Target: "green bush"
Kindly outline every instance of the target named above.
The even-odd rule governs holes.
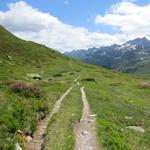
[[[54,74],[53,77],[60,77],[64,76],[60,73],[56,73],[58,74]]]
[[[86,78],[81,80],[82,81],[87,81],[92,82],[96,82],[94,78]]]

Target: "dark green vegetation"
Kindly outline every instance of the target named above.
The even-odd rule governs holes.
[[[109,46],[105,46],[97,48],[91,48],[87,50],[79,50],[70,52],[66,52],[65,54],[74,58],[81,60],[81,61],[97,65],[98,66],[102,66],[108,69],[116,70],[127,73],[134,74],[138,74],[143,75],[150,76],[150,41],[145,38],[137,38],[137,39],[130,41],[127,42],[121,45],[113,44],[115,45]]]
[[[25,135],[32,135],[36,128],[38,120],[39,120],[45,117],[47,113],[51,111],[54,104],[59,97],[72,85],[75,78],[81,75],[80,86],[84,85],[92,112],[97,114],[97,129],[98,141],[103,149],[114,150],[126,150],[130,149],[137,150],[148,150],[150,147],[149,143],[150,139],[150,100],[150,78],[145,78],[135,77],[113,71],[111,71],[91,65],[85,64],[65,57],[61,54],[53,50],[41,45],[28,41],[24,41],[17,38],[5,30],[4,28],[0,27],[0,90],[0,149],[5,150],[12,150],[17,142],[23,145],[25,142]],[[78,120],[81,115],[81,110],[82,106],[79,88],[75,87],[73,91],[66,97],[59,112],[52,119],[47,130],[46,143],[46,149],[50,144],[53,149],[65,149],[73,149],[74,145],[73,128],[74,122]],[[125,128],[128,126],[139,126],[145,129],[145,133]],[[36,80],[32,79],[35,74],[37,76],[41,76],[41,80]],[[18,130],[22,130],[23,134],[18,133]],[[125,117],[134,117],[131,119],[126,119]]]

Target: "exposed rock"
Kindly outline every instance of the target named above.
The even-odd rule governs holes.
[[[12,57],[10,56],[6,56],[10,59],[12,59]]]
[[[98,114],[94,114],[90,115],[90,117],[96,117],[97,115]]]
[[[42,80],[42,78],[39,74],[35,74],[31,73],[32,74],[27,74],[27,76],[35,80]]]
[[[82,119],[81,117],[80,122],[84,121],[83,117]]]
[[[128,119],[133,119],[133,117],[126,116],[123,118]]]
[[[42,112],[39,112],[37,115],[37,119],[40,120],[44,119],[46,116],[47,115]]]
[[[32,137],[31,136],[27,136],[26,139],[29,143],[32,139]]]
[[[30,128],[25,128],[24,130],[24,134],[27,136],[32,136],[32,132]]]
[[[17,133],[21,135],[22,133],[23,135],[23,131],[19,130],[17,130]]]
[[[15,144],[16,148],[15,150],[22,150],[22,149],[18,142]]]
[[[125,128],[130,129],[132,129],[136,131],[138,131],[142,133],[146,132],[145,131],[142,127],[138,126],[129,126]]]
[[[82,129],[81,134],[83,136],[85,136],[89,133],[87,131],[83,130]]]
[[[73,81],[76,82],[80,79],[80,78],[80,76]]]

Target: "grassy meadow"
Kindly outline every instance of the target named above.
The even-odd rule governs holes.
[[[60,150],[70,150],[74,149],[75,139],[73,132],[73,127],[76,121],[78,121],[81,116],[82,110],[82,102],[79,87],[74,83],[74,79],[80,76],[80,86],[85,86],[85,89],[92,113],[97,114],[97,125],[96,123],[97,136],[101,149],[108,150],[150,150],[150,89],[150,78],[146,77],[132,76],[114,71],[110,71],[102,68],[87,64],[65,57],[64,55],[46,47],[32,42],[19,39],[11,34],[2,27],[0,27],[0,39],[0,122],[0,150],[13,150],[17,141],[23,147],[26,142],[27,142],[25,137],[28,135],[32,136],[37,126],[38,121],[44,118],[47,113],[51,111],[55,103],[60,97],[70,86],[75,85],[74,89],[65,99],[59,112],[53,116],[46,131],[45,149]],[[138,126],[144,129],[144,133],[126,128],[129,126]],[[28,74],[37,74],[41,76],[41,80],[35,80],[28,76]]]
[[[139,77],[133,77],[126,74],[122,74],[117,72],[112,72],[102,69],[104,70],[93,69],[93,71],[89,71],[88,74],[84,70],[81,74],[81,82],[86,88],[86,91],[92,112],[97,115],[97,133],[99,144],[101,145],[102,149],[115,150],[147,150],[150,148],[150,110],[150,87],[149,83],[150,81],[148,78],[142,79]],[[145,131],[144,133],[130,129],[127,129],[128,126],[138,126],[142,127]],[[87,79],[92,77],[96,81],[82,81],[83,79]]]

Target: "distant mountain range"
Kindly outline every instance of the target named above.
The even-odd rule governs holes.
[[[87,50],[82,50],[84,49],[78,50],[74,50],[70,52],[65,52],[65,55],[69,56],[82,61],[100,66],[102,66],[106,68],[120,71],[128,73],[134,73],[141,74],[150,75],[150,42],[147,38],[143,37],[145,38],[138,38],[127,42],[121,45],[113,44],[115,45],[109,46],[104,46],[97,48],[91,48]]]

